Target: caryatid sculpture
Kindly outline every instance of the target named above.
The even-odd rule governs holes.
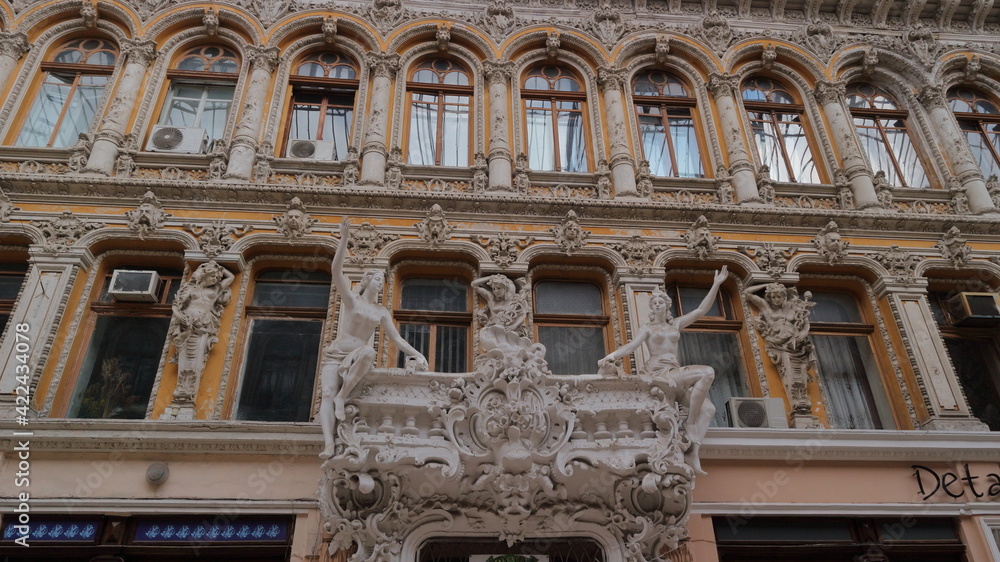
[[[527,296],[528,292],[524,285],[525,279],[519,279],[520,290],[515,287],[515,283],[505,275],[495,274],[474,280],[471,285],[486,302],[486,307],[480,314],[480,324],[483,328],[484,339],[483,343],[484,351],[494,348],[491,344],[497,337],[485,334],[495,331],[498,335],[507,332],[521,336],[525,336],[527,331],[525,323],[530,307]]]
[[[666,381],[668,386],[676,389],[676,400],[688,409],[685,424],[688,437],[692,443],[685,455],[685,460],[691,468],[704,475],[700,465],[699,447],[717,410],[708,397],[715,375],[713,367],[702,365],[681,366],[678,359],[679,343],[682,330],[706,314],[715,301],[720,287],[728,276],[725,266],[715,273],[713,285],[706,296],[696,309],[675,319],[670,313],[672,300],[659,288],[653,291],[649,303],[650,309],[649,322],[642,326],[633,340],[609,354],[599,362],[600,374],[615,372],[615,363],[635,350],[644,343],[649,354],[646,371],[649,376]]]
[[[175,348],[174,360],[178,365],[178,380],[174,395],[176,401],[189,402],[193,400],[210,351],[216,342],[224,307],[230,302],[232,292],[230,287],[234,279],[233,274],[213,260],[199,266],[191,275],[190,279],[178,291],[173,303],[173,321],[168,335]]]
[[[375,351],[369,343],[376,329],[381,325],[388,338],[406,355],[415,359],[417,370],[425,370],[429,367],[426,358],[401,337],[387,308],[378,304],[377,300],[384,283],[384,271],[372,269],[365,272],[356,292],[352,290],[350,281],[343,273],[349,238],[349,219],[345,217],[340,226],[340,241],[333,260],[332,271],[333,283],[342,302],[343,310],[337,338],[324,348],[321,361],[321,391],[320,419],[326,447],[319,457],[328,458],[334,455],[334,439],[336,422],[346,419],[345,404],[347,399],[371,368],[375,357]]]
[[[776,282],[751,286],[745,289],[747,300],[758,309],[759,315],[754,318],[753,323],[765,341],[765,349],[768,356],[775,365],[782,379],[791,407],[793,416],[812,416],[811,405],[807,389],[809,364],[814,363],[814,349],[809,337],[809,317],[811,308],[817,303],[808,301],[812,294],[806,290],[803,299],[799,297],[797,289]],[[761,298],[754,293],[765,288],[765,297]]]

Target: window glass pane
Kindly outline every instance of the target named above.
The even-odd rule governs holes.
[[[1000,394],[997,387],[1000,362],[997,355],[996,343],[988,338],[950,338],[945,338],[945,343],[963,390],[973,414],[980,420],[985,423],[994,431],[1000,431]]]
[[[686,109],[678,110],[671,109],[670,114],[670,129],[674,148],[677,158],[677,173],[678,177],[699,178],[704,177],[704,170],[699,148],[693,119],[690,118],[690,111]],[[685,117],[677,117],[676,114],[683,114]]]
[[[643,146],[643,153],[650,166],[650,172],[656,176],[673,176],[672,160],[666,136],[666,132],[661,117],[657,115],[643,115],[642,112],[648,108],[640,107],[639,125]]]
[[[804,128],[801,123],[801,116],[796,114],[783,114],[779,116],[782,137],[784,141],[785,150],[792,168],[791,173],[795,180],[802,183],[819,183],[819,179]]]
[[[437,372],[455,373],[466,372],[466,366],[468,328],[455,326],[436,326],[436,356],[433,370]]]
[[[853,540],[849,520],[837,518],[819,518],[813,517],[806,520],[800,520],[778,517],[766,517],[759,516],[740,520],[740,526],[731,525],[724,517],[712,518],[717,541],[764,542],[794,541],[825,542],[841,542]]]
[[[586,151],[583,124],[583,117],[581,113],[559,111],[558,120],[560,147],[560,158],[562,171],[573,172],[587,172]],[[579,104],[573,103],[573,107],[579,107]],[[563,101],[560,105],[569,105]]]
[[[537,284],[535,290],[536,312],[540,314],[602,315],[604,311],[600,289],[595,285],[588,283],[546,281]]]
[[[320,112],[321,107],[314,105],[294,104],[293,109],[290,136],[291,139],[299,139],[314,140],[318,139],[318,132]]]
[[[24,275],[18,275],[0,274],[0,300],[13,300],[17,298],[24,279]]]
[[[826,411],[831,427],[839,429],[881,429],[882,425],[879,420],[869,381],[869,376],[878,376],[874,358],[867,337],[859,336],[831,336],[811,335],[817,357],[820,382],[825,398]]]
[[[407,310],[441,311],[450,312],[468,312],[468,285],[465,281],[458,279],[406,279],[403,284],[401,296],[400,309]]]
[[[760,158],[761,163],[769,167],[771,178],[776,181],[786,182],[791,180],[778,144],[778,138],[773,120],[769,114],[750,112],[752,130]]]
[[[333,160],[339,160],[346,158],[350,141],[350,132],[353,120],[353,99],[350,107],[328,107],[326,118],[324,122],[324,128],[322,140],[327,141],[332,141],[335,147],[334,151]]]
[[[330,295],[330,285],[314,283],[276,282],[263,282],[258,280],[255,287],[252,303],[254,306],[277,307],[327,308]]]
[[[887,143],[893,152],[899,165],[902,176],[906,186],[917,188],[928,187],[928,181],[920,161],[903,122],[899,120],[884,120],[883,124],[887,139]]]
[[[316,367],[320,349],[322,321],[254,319],[252,323],[237,418],[244,420],[305,422],[309,420],[316,377]]]
[[[966,123],[960,122],[965,132],[972,154],[985,177],[989,177],[992,175],[1000,175],[1000,167],[988,145],[991,139],[977,130],[974,123],[967,128]],[[1000,142],[1000,138],[995,134],[991,134],[995,147]],[[986,126],[996,126],[991,123]]]
[[[541,107],[549,107],[549,103],[538,100],[526,100],[526,119],[529,166],[532,170],[547,171],[555,170],[554,126],[552,120],[552,112]]]
[[[816,305],[812,309],[810,319],[814,322],[863,323],[856,298],[849,293],[827,292],[814,292],[812,298]]]
[[[448,166],[468,166],[469,138],[469,112],[468,97],[460,96],[447,96],[448,100],[462,105],[445,105],[442,128],[442,152],[441,165]]]
[[[711,425],[715,427],[729,427],[730,423],[725,405],[729,398],[747,396],[743,359],[737,334],[733,333],[690,331],[683,331],[681,335],[678,358],[681,365],[709,365],[715,370],[715,379],[708,396],[717,410]]]
[[[583,374],[597,372],[597,362],[606,355],[604,344],[604,330],[600,327],[574,326],[538,326],[538,339],[546,348],[546,357],[550,370],[555,374]]]
[[[104,87],[107,81],[107,76],[81,76],[78,83],[76,90],[71,98],[55,139],[52,144],[53,147],[68,147],[74,145],[78,140],[80,134],[88,131],[93,120],[104,92]]]
[[[29,111],[15,144],[18,146],[43,147],[47,146],[60,117],[64,106],[70,94],[75,76],[50,74],[45,77],[45,82],[41,85],[38,95]]]
[[[429,325],[407,324],[400,324],[399,330],[402,337],[406,341],[418,351],[427,358],[430,353],[430,336],[431,328]],[[399,352],[397,359],[397,365],[402,368],[405,364],[406,356],[403,352]]]
[[[411,116],[408,163],[416,165],[435,165],[435,150],[437,139],[438,107],[437,96],[430,94],[412,93]]]
[[[681,314],[686,314],[694,311],[708,294],[708,289],[699,287],[683,287],[678,287],[678,291],[681,307]],[[711,305],[711,307],[706,314],[707,317],[725,317],[719,307],[717,298]]]
[[[98,317],[68,413],[69,418],[103,418],[144,419],[154,381],[163,351],[170,318],[126,317],[102,315]]]

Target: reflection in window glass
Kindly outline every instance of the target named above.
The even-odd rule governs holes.
[[[471,102],[471,91],[469,74],[464,68],[448,59],[433,59],[420,64],[408,84],[410,92],[410,127],[408,149],[408,163],[418,165],[466,166],[469,160],[469,142]]]
[[[965,87],[953,87],[948,92],[948,101],[969,144],[972,154],[986,178],[1000,174],[1000,109],[995,102],[975,90]]]
[[[695,104],[681,81],[670,74],[655,70],[642,73],[636,78],[633,88],[633,97],[645,159],[649,162],[651,173],[656,176],[691,177],[704,177],[704,173],[691,108]]]
[[[206,129],[210,140],[222,139],[228,117],[234,90],[233,86],[216,86],[198,85],[175,82],[171,85],[164,108],[160,124],[178,127],[198,127]]]
[[[524,101],[529,167],[534,170],[546,171],[588,172],[588,166],[584,124],[584,98],[579,82],[562,67],[554,66],[545,66],[533,69],[525,79],[521,94]]]
[[[900,111],[894,99],[888,94],[870,85],[864,84],[855,84],[848,88],[847,103],[851,110],[862,150],[867,156],[872,169],[884,171],[890,185],[902,187],[928,187],[928,180],[916,150],[910,139],[905,120],[906,112]]]
[[[768,165],[771,178],[777,181],[786,182],[819,183],[820,179],[803,123],[802,108],[794,106],[795,100],[791,93],[780,83],[765,77],[753,77],[744,82],[742,95],[751,125],[752,133],[762,165]],[[776,103],[789,107],[775,107]]]

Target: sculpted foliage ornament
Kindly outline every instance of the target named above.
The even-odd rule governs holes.
[[[726,18],[721,15],[718,10],[712,9],[701,21],[700,27],[695,30],[694,34],[699,37],[705,40],[712,49],[717,53],[721,53],[726,50],[733,38],[733,32]]]
[[[986,184],[990,196],[993,202],[995,207],[1000,208],[1000,183],[996,175],[991,175],[987,181]]]
[[[663,245],[655,245],[651,244],[642,236],[637,234],[632,236],[626,242],[608,244],[609,247],[622,255],[628,265],[628,271],[631,273],[644,273],[649,272],[658,253],[667,248]]]
[[[971,260],[971,256],[972,248],[966,244],[966,238],[962,237],[960,231],[957,227],[952,226],[935,245],[939,250],[944,258],[952,262],[953,267],[957,269],[966,264]]]
[[[749,303],[758,309],[759,314],[751,322],[765,340],[767,354],[776,367],[783,382],[794,416],[804,416],[808,421],[812,414],[812,407],[807,388],[809,378],[808,367],[815,364],[813,345],[809,338],[809,317],[811,308],[817,304],[809,301],[811,293],[807,291],[800,299],[797,289],[777,283],[749,286],[744,292]],[[753,293],[765,288],[765,298],[760,297]]]
[[[819,255],[825,259],[831,266],[841,262],[847,255],[847,250],[850,244],[849,242],[842,240],[838,226],[835,221],[830,221],[827,225],[822,228],[817,236],[811,240]]]
[[[613,6],[610,0],[600,0],[600,4],[593,14],[592,20],[586,24],[585,29],[590,32],[600,40],[606,47],[610,48],[614,46],[629,29],[629,27],[622,19],[620,11],[617,7]]]
[[[0,188],[0,223],[8,223],[13,212],[21,210],[20,208],[15,207],[9,197]]]
[[[342,176],[342,185],[347,186],[357,185],[359,177],[359,154],[356,147],[351,146],[348,147],[348,151]]]
[[[472,181],[472,191],[475,193],[485,193],[489,188],[488,165],[487,156],[481,152],[477,152],[474,156],[474,163],[472,167],[474,173]]]
[[[803,43],[822,58],[827,59],[843,44],[843,40],[836,37],[834,35],[832,26],[820,19],[816,19],[804,27],[798,35],[798,40]]]
[[[757,179],[757,184],[759,200],[765,204],[773,206],[776,194],[769,171],[769,166],[763,163],[758,170]]]
[[[76,144],[70,148],[70,152],[67,164],[68,172],[76,173],[80,173],[84,171],[93,145],[92,139],[88,133],[80,133]]]
[[[515,262],[521,250],[531,245],[534,241],[534,237],[530,236],[520,239],[512,237],[506,232],[501,232],[496,235],[489,237],[488,239],[475,234],[469,236],[472,241],[482,245],[486,250],[492,261],[502,268],[507,268]]]
[[[125,213],[129,228],[136,232],[141,239],[157,230],[162,228],[166,219],[172,216],[172,215],[164,211],[160,202],[152,191],[147,191],[140,200],[138,207]]]
[[[766,272],[776,279],[786,272],[788,260],[795,254],[795,250],[792,246],[782,250],[775,247],[773,243],[764,243],[760,246],[755,248],[751,248],[747,246],[738,246],[736,250],[752,258],[761,270]]]
[[[716,173],[716,195],[717,199],[720,204],[729,205],[735,203],[735,191],[732,185],[731,176],[724,165],[718,165]]]
[[[255,155],[255,163],[253,171],[253,179],[254,183],[265,184],[269,182],[273,172],[272,165],[274,158],[273,144],[269,141],[262,141]]]
[[[925,67],[930,68],[936,61],[939,55],[946,47],[939,43],[931,31],[918,24],[917,26],[905,32],[903,36],[907,39],[903,43],[906,47]]]
[[[507,0],[492,0],[484,10],[483,16],[476,22],[485,29],[493,39],[499,42],[515,29],[524,23],[521,19],[515,17],[513,9]]]
[[[703,260],[716,252],[717,248],[717,243],[722,239],[718,236],[715,236],[711,233],[708,221],[704,215],[700,215],[683,235],[687,244],[687,248],[695,252],[697,259]]]
[[[16,61],[20,59],[23,55],[30,51],[31,45],[26,34],[22,32],[4,31],[0,33],[0,56],[8,56]]]
[[[273,217],[273,220],[277,226],[277,233],[288,239],[293,239],[300,238],[305,235],[311,234],[313,225],[317,223],[318,219],[311,217],[306,210],[305,206],[298,197],[293,197],[289,202],[286,209],[283,214]]]
[[[415,225],[420,239],[428,243],[431,248],[435,249],[439,248],[442,244],[451,238],[452,226],[448,224],[444,211],[438,204],[434,204],[423,220]]]
[[[402,171],[402,150],[398,147],[393,147],[390,152],[387,163],[385,175],[385,187],[391,189],[397,190],[401,188],[403,180]]]
[[[879,203],[884,209],[888,210],[892,208],[893,196],[892,188],[888,182],[885,172],[882,170],[878,170],[874,176],[873,181]]]
[[[892,276],[899,282],[907,284],[915,280],[915,269],[921,259],[898,246],[893,244],[890,248],[884,251],[872,254],[873,259],[880,263],[888,272]]]
[[[368,263],[374,259],[383,246],[389,242],[399,239],[399,235],[383,233],[371,224],[367,222],[363,222],[359,227],[351,229],[349,239],[347,243],[349,248],[353,254],[349,261],[356,264]]]
[[[386,34],[396,26],[416,15],[403,8],[401,0],[372,0],[372,5],[366,10],[354,10],[355,12],[365,16],[371,21],[382,34]]]
[[[592,232],[581,229],[576,213],[571,210],[567,214],[562,220],[560,225],[550,229],[550,231],[555,237],[555,243],[568,255],[572,255],[572,253],[585,245],[587,239]]]
[[[229,249],[238,237],[242,236],[254,229],[251,225],[235,226],[230,226],[223,220],[217,220],[207,225],[184,224],[184,228],[196,236],[201,249],[210,258],[214,258]]]
[[[955,214],[969,214],[971,211],[969,199],[965,189],[955,177],[949,183],[949,192],[951,196],[950,203],[952,210]]]
[[[50,220],[32,221],[31,225],[40,229],[43,237],[43,246],[45,250],[57,253],[63,252],[76,244],[83,235],[93,230],[104,227],[105,223],[85,221],[81,219],[71,211],[64,211],[60,216]]]
[[[648,160],[640,160],[638,164],[636,178],[636,190],[639,196],[639,197],[648,198],[652,196],[653,188],[653,176],[651,172],[650,164]]]

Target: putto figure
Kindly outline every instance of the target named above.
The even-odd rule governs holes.
[[[696,309],[682,316],[675,318],[670,315],[671,300],[659,287],[652,293],[649,303],[651,310],[648,323],[642,327],[632,341],[611,353],[599,362],[600,373],[604,374],[615,371],[615,363],[635,350],[644,343],[650,356],[646,368],[647,374],[655,378],[666,380],[668,385],[677,389],[677,401],[688,409],[688,414],[685,423],[688,436],[692,443],[685,455],[686,462],[697,472],[703,474],[700,464],[699,451],[700,445],[716,412],[715,406],[707,398],[715,375],[713,367],[702,365],[680,366],[678,358],[680,331],[706,314],[715,300],[721,285],[728,276],[727,268],[723,267],[715,274],[713,285],[706,296]]]
[[[343,304],[343,315],[337,338],[323,349],[321,373],[322,396],[320,410],[320,419],[326,447],[319,457],[328,458],[334,454],[334,439],[336,422],[346,420],[345,402],[373,365],[375,351],[369,343],[376,329],[381,325],[387,337],[406,355],[415,359],[417,369],[426,370],[428,366],[426,358],[402,338],[395,326],[390,311],[376,302],[384,284],[384,272],[372,269],[365,272],[356,292],[352,291],[350,282],[343,272],[349,238],[349,219],[345,217],[340,226],[340,242],[332,263],[333,282]]]
[[[175,361],[178,365],[178,383],[173,397],[179,401],[191,401],[196,393],[202,372],[205,366],[208,354],[218,340],[217,335],[220,327],[223,310],[230,300],[232,292],[230,287],[234,279],[233,274],[213,260],[199,266],[192,274],[188,282],[179,289],[173,304],[173,322],[168,335],[176,350]]]

